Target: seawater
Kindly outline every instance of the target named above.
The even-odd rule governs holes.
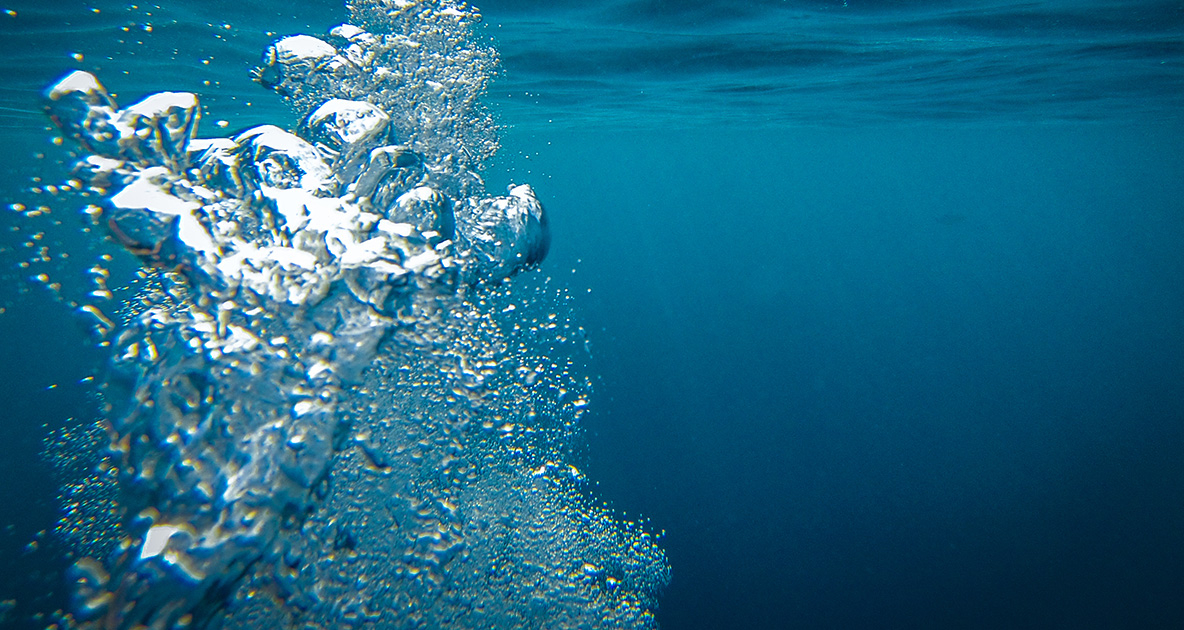
[[[1180,110],[1180,8],[1171,3],[895,3],[566,3],[491,2],[480,7],[503,66],[486,99],[500,124],[501,150],[483,173],[492,192],[527,180],[548,209],[553,239],[548,259],[523,281],[564,288],[571,321],[584,328],[570,349],[594,382],[573,461],[624,519],[650,518],[673,570],[656,612],[663,627],[1165,627],[1184,619],[1176,594],[1184,583],[1182,430],[1184,229]],[[248,78],[263,49],[284,34],[320,34],[346,18],[337,2],[290,7],[79,5],[46,12],[15,5],[4,55],[14,61],[3,94],[8,160],[5,201],[52,208],[46,218],[5,213],[5,281],[5,455],[5,548],[15,624],[68,605],[63,579],[69,550],[53,532],[62,511],[61,471],[43,461],[47,433],[95,417],[94,388],[107,359],[57,295],[93,289],[82,262],[53,256],[38,269],[63,286],[56,295],[22,267],[49,240],[58,251],[118,254],[55,196],[28,192],[63,177],[66,162],[38,108],[39,94],[69,67],[95,72],[126,106],[152,91],[189,90],[203,98],[202,136],[281,120],[294,129],[298,117]],[[116,257],[111,272],[134,278],[135,261]],[[62,221],[37,240],[30,221]]]

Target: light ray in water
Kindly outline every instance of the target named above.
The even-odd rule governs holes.
[[[476,10],[446,1],[366,0],[349,5],[352,24],[338,26],[324,39],[301,35],[281,39],[268,50],[256,80],[284,96],[302,118],[296,134],[267,124],[221,138],[198,138],[199,98],[191,93],[159,93],[121,109],[93,75],[75,71],[47,90],[46,110],[65,137],[83,148],[75,176],[101,197],[93,214],[114,240],[139,258],[153,284],[132,304],[125,324],[105,317],[113,360],[102,387],[108,444],[102,454],[105,482],[65,520],[64,531],[96,536],[87,522],[119,517],[97,540],[74,541],[80,549],[113,549],[74,565],[75,607],[63,622],[83,628],[436,627],[652,627],[657,595],[669,577],[665,558],[645,528],[617,520],[585,496],[583,475],[567,458],[590,388],[580,369],[575,325],[557,313],[508,308],[536,299],[506,279],[541,262],[550,245],[546,213],[529,185],[512,186],[506,196],[487,197],[478,169],[499,148],[492,118],[478,100],[497,64],[496,51],[473,41]]]

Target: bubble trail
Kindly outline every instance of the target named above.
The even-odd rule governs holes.
[[[82,148],[74,176],[99,195],[93,215],[115,242],[139,258],[151,280],[122,323],[102,319],[113,358],[101,387],[108,440],[100,469],[113,483],[80,500],[63,530],[96,534],[83,521],[116,515],[118,524],[79,547],[115,549],[108,557],[85,557],[72,570],[75,603],[64,625],[85,628],[435,628],[653,628],[658,595],[670,576],[664,555],[644,526],[619,521],[587,496],[583,474],[567,460],[591,389],[579,366],[576,326],[554,311],[544,316],[512,305],[546,301],[507,279],[542,262],[551,243],[546,212],[529,185],[512,185],[505,196],[487,196],[478,170],[499,149],[493,119],[478,100],[497,65],[496,51],[472,41],[477,10],[447,1],[369,0],[349,4],[351,22],[332,29],[326,39],[297,34],[271,45],[255,78],[290,102],[302,120],[294,133],[268,124],[219,138],[199,138],[200,108],[197,95],[164,91],[121,109],[96,77],[79,70],[46,91],[46,112],[64,136]]]

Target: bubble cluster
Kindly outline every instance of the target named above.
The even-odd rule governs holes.
[[[332,28],[326,40],[300,34],[279,40],[265,52],[264,66],[256,72],[257,81],[283,95],[297,111],[310,111],[329,97],[367,102],[390,112],[392,128],[413,145],[424,149],[432,160],[473,168],[499,150],[495,122],[480,100],[499,64],[496,49],[475,42],[470,28],[482,19],[476,8],[430,0],[371,0],[346,3],[352,23]]]
[[[445,1],[374,0],[349,4],[353,23],[335,27],[327,40],[301,35],[281,39],[267,51],[257,80],[283,95],[301,116],[295,132],[264,124],[225,137],[199,138],[200,103],[194,94],[164,92],[121,109],[94,75],[72,72],[46,92],[46,111],[63,135],[82,149],[73,175],[94,197],[89,215],[144,266],[142,291],[113,320],[96,308],[91,314],[113,355],[101,385],[106,442],[100,459],[101,493],[90,497],[85,484],[68,484],[63,532],[96,539],[75,548],[114,551],[82,558],[71,573],[75,597],[66,625],[100,628],[301,627],[649,627],[668,571],[664,556],[643,526],[622,523],[588,497],[583,474],[567,460],[591,387],[578,368],[579,343],[558,307],[539,314],[545,287],[526,292],[508,279],[544,259],[550,244],[546,213],[529,185],[512,185],[504,196],[487,196],[477,169],[498,148],[492,120],[477,101],[497,63],[493,49],[471,43],[477,11]],[[110,299],[106,270],[97,269],[93,283]],[[98,533],[94,523],[116,523]]]

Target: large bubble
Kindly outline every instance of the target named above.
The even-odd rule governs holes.
[[[193,93],[160,93],[121,109],[94,75],[74,71],[46,91],[50,118],[81,150],[75,175],[99,197],[93,214],[113,240],[139,258],[151,283],[118,323],[92,306],[113,355],[101,388],[107,438],[93,496],[68,516],[64,531],[91,538],[77,547],[94,551],[73,568],[75,602],[65,624],[89,628],[553,628],[652,627],[657,596],[670,574],[663,555],[644,526],[620,521],[588,497],[582,472],[569,460],[590,387],[578,364],[578,330],[559,310],[515,309],[544,289],[528,292],[506,279],[543,261],[551,242],[545,210],[528,184],[512,186],[504,196],[487,196],[477,170],[499,147],[491,117],[478,100],[496,66],[496,52],[473,41],[476,10],[444,1],[372,0],[350,4],[352,24],[337,26],[325,40],[303,35],[280,39],[266,53],[257,80],[285,97],[302,118],[295,132],[266,124],[220,138],[197,138],[200,104]],[[112,525],[99,533],[85,521],[99,519]]]

